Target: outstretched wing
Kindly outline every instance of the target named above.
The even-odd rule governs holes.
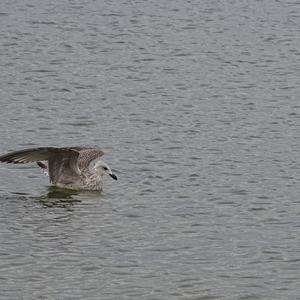
[[[49,175],[51,182],[56,183],[59,178],[63,175],[65,177],[78,177],[81,172],[79,168],[78,163],[79,151],[75,148],[66,148],[46,147],[37,148],[27,149],[22,150],[13,152],[0,156],[0,161],[8,163],[25,163],[41,161],[48,161]]]

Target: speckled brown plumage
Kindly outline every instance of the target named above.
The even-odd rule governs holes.
[[[22,163],[37,162],[42,169],[47,169],[50,178],[50,182],[55,185],[66,188],[79,189],[98,190],[102,190],[102,175],[106,174],[110,175],[113,179],[118,179],[111,171],[107,164],[100,160],[100,157],[104,154],[102,150],[98,148],[70,147],[63,148],[51,147],[40,147],[11,152],[7,154],[0,156],[0,161],[7,163]],[[40,161],[48,161],[48,167],[43,163]]]

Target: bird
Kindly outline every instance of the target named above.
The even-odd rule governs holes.
[[[0,162],[7,163],[21,164],[34,162],[48,174],[51,184],[57,187],[62,188],[76,190],[82,190],[101,191],[103,187],[103,176],[108,175],[115,180],[117,180],[117,176],[112,171],[106,162],[100,159],[104,153],[101,149],[97,148],[79,147],[39,147],[37,148],[32,148],[11,152],[0,156]],[[43,161],[47,161],[47,165],[43,162]]]

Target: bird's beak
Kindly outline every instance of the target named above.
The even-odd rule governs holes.
[[[115,180],[117,180],[117,176],[114,174],[108,174]]]

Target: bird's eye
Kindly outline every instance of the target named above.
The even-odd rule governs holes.
[[[103,169],[106,171],[109,169],[105,166],[103,166]]]

